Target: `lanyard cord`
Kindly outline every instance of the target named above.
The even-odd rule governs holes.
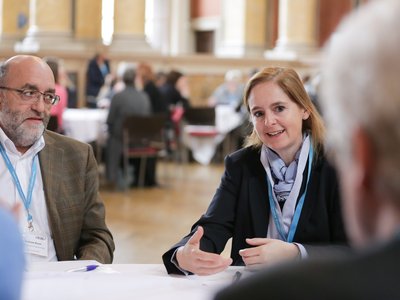
[[[31,205],[32,199],[33,190],[36,178],[37,168],[37,153],[34,157],[32,161],[31,175],[30,177],[27,196],[26,197],[24,193],[17,174],[5,150],[4,146],[0,142],[0,151],[3,158],[12,177],[14,183],[23,202],[25,209],[27,213],[28,228],[33,231],[33,218],[29,210]]]
[[[313,157],[313,149],[310,144],[310,148],[308,158],[308,172],[306,186],[305,190],[300,198],[295,210],[295,211],[289,231],[287,237],[282,228],[281,224],[275,204],[272,192],[272,188],[271,184],[268,179],[268,176],[266,177],[268,186],[269,199],[270,207],[273,219],[274,222],[280,236],[283,241],[292,242],[295,233],[297,228],[298,223],[301,213],[304,202],[305,196],[307,192],[308,185],[310,177]]]

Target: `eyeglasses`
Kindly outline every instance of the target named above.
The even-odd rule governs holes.
[[[39,100],[41,95],[43,96],[43,99],[46,104],[49,104],[54,105],[58,103],[60,99],[61,98],[57,95],[52,93],[44,93],[37,90],[29,89],[19,89],[7,87],[0,86],[0,90],[1,89],[18,92],[21,96],[22,100],[27,102],[32,103],[35,101]]]

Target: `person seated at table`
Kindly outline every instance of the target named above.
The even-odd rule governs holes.
[[[140,62],[137,67],[136,85],[141,87],[148,96],[150,100],[152,108],[152,113],[167,113],[168,111],[167,103],[163,97],[158,87],[155,82],[155,76],[152,68],[150,64],[144,62]]]
[[[64,133],[63,126],[63,113],[67,107],[68,101],[68,95],[66,87],[61,84],[59,79],[61,71],[59,62],[57,58],[53,57],[44,57],[44,61],[48,64],[52,71],[55,79],[55,92],[59,97],[60,99],[57,105],[52,105],[50,113],[52,117],[56,117],[57,121],[57,125],[56,132],[60,133]]]
[[[98,192],[99,183],[97,164],[90,146],[46,129],[52,105],[57,104],[59,97],[55,93],[55,83],[53,73],[45,61],[38,57],[27,55],[18,55],[8,59],[0,67],[0,169],[4,170],[0,179],[0,198],[10,204],[21,203],[24,208],[21,212],[20,225],[23,233],[28,262],[72,260],[77,259],[96,260],[102,263],[111,263],[113,258],[114,244],[112,236],[105,223],[105,209]]]
[[[244,85],[242,81],[242,72],[239,70],[233,69],[229,70],[225,73],[224,82],[216,88],[212,95],[208,98],[208,103],[210,106],[223,105],[229,105],[235,108],[239,107],[242,102],[243,93],[244,89]]]
[[[122,180],[122,173],[121,164],[123,145],[123,123],[126,117],[130,115],[146,116],[151,114],[151,104],[147,95],[143,92],[136,90],[135,83],[136,71],[134,67],[130,65],[128,65],[123,74],[124,89],[120,92],[116,93],[112,98],[107,120],[108,129],[109,135],[107,143],[107,149],[106,172],[109,183],[119,188],[123,188],[128,184],[137,185],[137,181],[139,173],[139,168],[140,160],[136,159],[132,159],[131,162],[134,166],[133,183],[125,182],[126,178]],[[153,172],[146,172],[146,177],[145,184],[150,185],[155,185],[155,165],[149,164],[149,168],[154,168]],[[151,178],[148,177],[152,174]]]
[[[166,128],[166,137],[167,149],[168,153],[172,153],[173,144],[178,142],[176,141],[180,139],[180,123],[184,114],[185,110],[191,107],[190,100],[190,87],[187,76],[180,72],[175,70],[171,70],[171,71],[167,73],[164,84],[160,87],[160,91],[162,96],[164,100],[167,104],[169,115]]]
[[[0,198],[0,239],[1,243],[0,252],[0,299],[15,300],[20,300],[23,278],[23,274],[25,266],[25,261],[23,243],[21,234],[14,216],[4,206]]]
[[[231,265],[245,265],[255,269],[282,261],[310,257],[322,256],[329,252],[340,253],[348,249],[342,221],[337,180],[335,171],[326,160],[323,147],[324,127],[320,116],[310,100],[298,75],[292,68],[264,68],[251,78],[245,89],[244,101],[250,115],[254,128],[247,141],[247,146],[225,157],[225,170],[218,188],[207,210],[192,227],[191,232],[164,254],[162,258],[168,273],[208,275],[219,272]],[[229,238],[233,238],[230,258],[224,258],[221,254]]]
[[[221,300],[258,299],[279,299],[284,300],[303,299],[314,300],[361,299],[365,300],[388,299],[400,299],[400,289],[398,285],[400,274],[400,158],[399,154],[400,142],[400,86],[398,82],[400,67],[400,38],[398,28],[400,28],[400,1],[371,1],[348,16],[338,27],[338,31],[326,46],[323,57],[321,94],[319,98],[323,114],[327,122],[327,150],[332,154],[330,157],[337,167],[342,195],[345,227],[352,244],[357,250],[351,255],[339,258],[320,259],[287,264],[272,268],[238,282],[218,294],[215,299]]]

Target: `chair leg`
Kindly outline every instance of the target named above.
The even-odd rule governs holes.
[[[127,189],[128,185],[129,171],[129,160],[128,155],[124,155],[123,162],[123,179],[124,183],[123,184],[123,188],[124,190]]]
[[[146,171],[147,159],[146,157],[142,157],[140,161],[139,173],[138,184],[139,187],[144,187],[145,177]]]

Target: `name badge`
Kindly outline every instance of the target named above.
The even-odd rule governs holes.
[[[39,255],[40,256],[47,257],[48,255],[48,237],[44,234],[39,233],[35,232],[24,232],[23,234],[23,238],[25,246],[25,252],[31,254]]]

